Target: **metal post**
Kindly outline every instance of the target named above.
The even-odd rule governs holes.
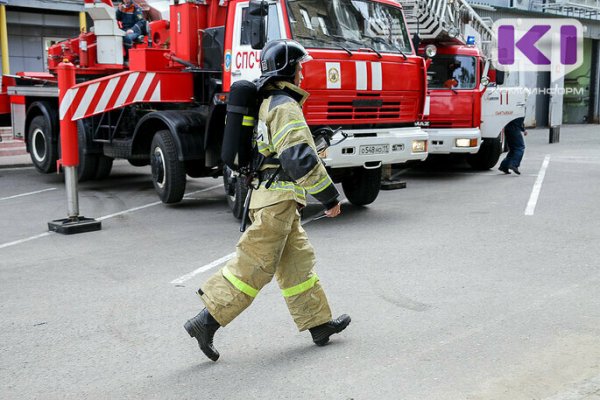
[[[82,11],[79,13],[80,29],[80,33],[86,33],[87,31],[87,27],[86,12]]]
[[[78,219],[79,213],[78,190],[78,186],[77,167],[65,167],[65,183],[67,198],[67,204],[68,218],[74,220]]]
[[[60,162],[64,168],[65,176],[65,186],[67,197],[67,208],[68,218],[49,222],[48,227],[50,231],[66,234],[80,233],[101,230],[101,222],[91,219],[79,216],[78,187],[78,177],[77,168],[79,164],[79,156],[77,123],[72,120],[73,114],[72,94],[70,90],[76,83],[75,66],[66,60],[57,67],[59,94],[59,104],[61,155]]]
[[[8,47],[8,39],[7,26],[6,9],[5,2],[0,1],[0,42],[2,61],[2,74],[10,74],[9,54]]]

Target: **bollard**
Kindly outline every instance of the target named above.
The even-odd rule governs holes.
[[[63,109],[63,100],[70,95],[69,89],[76,85],[75,68],[67,59],[57,67],[59,93],[61,161],[58,162],[63,166],[65,177],[65,186],[67,197],[67,207],[68,217],[65,219],[55,220],[48,223],[49,230],[59,233],[66,234],[82,233],[99,230],[101,229],[101,222],[96,220],[79,216],[78,189],[78,183],[77,168],[79,164],[79,156],[77,123],[72,121],[73,113],[73,106]]]
[[[549,132],[549,142],[550,144],[554,143],[558,143],[560,140],[560,126],[551,126]]]

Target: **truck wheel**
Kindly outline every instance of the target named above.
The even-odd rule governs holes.
[[[93,179],[96,175],[98,167],[98,160],[99,156],[96,154],[91,154],[87,152],[87,145],[90,143],[89,138],[90,133],[85,122],[77,123],[78,136],[79,165],[77,169],[78,173],[78,181],[81,182]]]
[[[58,158],[58,145],[52,141],[52,135],[51,122],[43,115],[38,115],[31,120],[27,134],[27,140],[29,145],[30,155],[34,166],[39,172],[46,173],[51,173],[56,171],[56,162]]]
[[[152,141],[150,157],[153,183],[159,197],[163,203],[175,203],[181,201],[185,192],[186,180],[186,175],[183,162],[178,160],[176,145],[169,130],[161,130],[155,134]]]
[[[485,138],[482,143],[478,152],[478,153],[468,156],[467,160],[473,169],[480,170],[486,170],[492,168],[497,163],[502,151],[502,144],[500,138]]]
[[[241,220],[243,216],[244,204],[248,192],[248,188],[243,178],[239,176],[233,176],[232,170],[225,166],[223,177],[225,190],[227,198],[227,202],[235,218]]]
[[[96,172],[94,179],[99,180],[105,179],[109,176],[112,169],[114,159],[103,155],[98,156],[98,164]]]
[[[380,191],[382,172],[382,167],[374,169],[368,169],[360,167],[358,168],[354,168],[351,175],[346,177],[342,181],[342,187],[347,198],[351,204],[359,206],[367,205],[375,201]]]

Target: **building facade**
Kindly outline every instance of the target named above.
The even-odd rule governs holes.
[[[83,0],[1,0],[0,4],[4,5],[6,12],[6,20],[8,37],[9,73],[14,74],[20,71],[32,71],[36,72],[45,71],[47,67],[46,57],[48,47],[61,40],[77,36],[80,31],[80,13],[83,9]]]
[[[567,74],[564,79],[564,90],[559,96],[545,91],[551,87],[550,73],[529,73],[521,74],[523,79],[521,83],[523,87],[538,89],[538,93],[528,99],[528,119],[525,123],[529,126],[545,127],[550,125],[551,108],[557,101],[561,102],[563,124],[600,123],[600,0],[476,0],[471,4],[481,16],[494,21],[503,18],[575,18],[584,25],[583,63],[579,68]]]

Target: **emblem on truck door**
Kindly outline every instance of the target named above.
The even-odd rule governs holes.
[[[326,63],[327,85],[327,89],[341,89],[341,82],[340,63],[330,63]]]

